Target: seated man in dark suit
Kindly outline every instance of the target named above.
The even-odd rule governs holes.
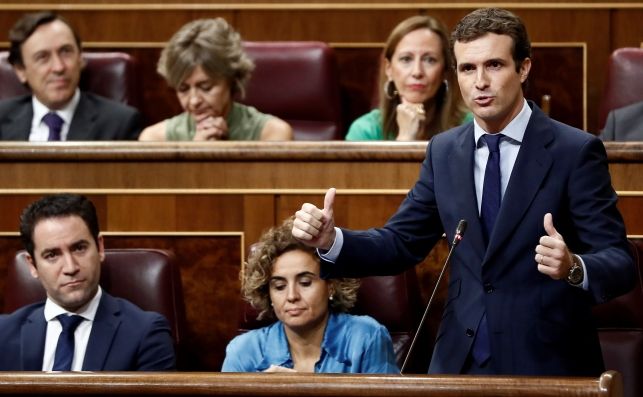
[[[27,95],[0,101],[0,140],[23,140],[36,141],[59,140],[136,140],[141,130],[141,115],[136,109],[87,92],[80,92],[78,87],[81,71],[84,65],[81,53],[81,42],[78,35],[64,19],[52,12],[41,12],[26,15],[15,24],[9,33],[10,41],[9,61],[13,66],[18,78],[31,89],[33,95]]]
[[[642,101],[610,111],[604,128],[599,137],[605,141],[643,141],[643,101]]]
[[[29,371],[71,370],[102,371],[151,371],[171,370],[175,368],[175,356],[169,323],[158,313],[144,311],[126,300],[114,297],[103,291],[99,285],[101,266],[104,256],[104,246],[94,205],[82,195],[60,194],[45,197],[33,203],[24,210],[20,222],[21,237],[25,246],[32,276],[39,279],[47,293],[46,301],[25,306],[10,314],[0,316],[0,371],[24,370]]]

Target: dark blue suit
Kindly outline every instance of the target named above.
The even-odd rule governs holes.
[[[67,141],[120,140],[136,140],[141,131],[141,115],[136,109],[106,98],[87,92],[81,92],[81,96],[70,125],[67,137]],[[33,114],[32,95],[25,95],[0,101],[0,140],[9,140],[28,141],[31,129]]]
[[[103,291],[90,334],[82,369],[88,371],[154,371],[171,370],[175,368],[175,357],[171,332],[166,319],[158,313],[144,311],[126,300],[113,297]],[[23,370],[28,371],[41,371],[42,367],[47,324],[44,315],[44,302],[23,307],[10,314],[0,316],[0,370],[5,371]]]
[[[360,232],[344,230],[344,245],[335,264],[324,263],[324,275],[358,276],[399,272],[420,262],[445,232],[450,242],[460,218],[468,220],[468,231],[453,255],[450,267],[448,296],[429,371],[433,373],[461,373],[482,315],[487,314],[494,372],[502,374],[573,375],[597,376],[603,369],[601,352],[590,309],[592,304],[606,301],[631,289],[634,281],[634,265],[628,247],[622,218],[616,207],[617,197],[611,186],[604,146],[596,137],[548,118],[531,102],[533,111],[524,136],[489,244],[485,247],[479,215],[473,175],[475,142],[473,122],[435,136],[429,144],[419,179],[397,211],[383,228]],[[555,226],[572,252],[580,255],[586,265],[589,284],[589,292],[539,273],[534,257],[539,238],[544,235],[543,216],[551,211]]]

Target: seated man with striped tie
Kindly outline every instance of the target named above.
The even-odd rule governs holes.
[[[111,296],[99,287],[101,264],[104,258],[104,246],[94,205],[86,197],[69,194],[58,194],[45,197],[29,205],[21,215],[20,225],[21,237],[25,246],[32,276],[39,279],[47,293],[46,301],[25,306],[10,314],[0,316],[0,370],[53,371],[161,371],[175,369],[175,354],[169,324],[163,316],[157,313],[144,311],[126,300]]]
[[[56,141],[77,140],[136,140],[141,130],[141,117],[139,112],[133,108],[88,92],[81,92],[78,87],[81,71],[84,65],[80,37],[63,18],[52,12],[28,13],[14,25],[9,34],[10,44],[9,59],[20,81],[31,89],[32,95],[25,95],[0,101],[0,140]]]

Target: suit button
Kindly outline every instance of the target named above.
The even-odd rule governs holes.
[[[474,331],[470,328],[466,330],[465,335],[469,337],[473,337],[474,335]]]
[[[490,283],[485,283],[484,286],[484,291],[489,294],[490,293],[494,292],[495,289],[494,288]]]

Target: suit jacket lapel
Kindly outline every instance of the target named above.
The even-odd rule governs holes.
[[[472,246],[476,254],[481,258],[484,256],[485,248],[477,203],[473,170],[474,166],[474,156],[475,144],[473,124],[472,122],[458,138],[457,143],[457,150],[452,151],[449,157],[449,168],[452,180],[457,187],[452,195],[455,203],[455,207],[459,209],[461,219],[465,219],[467,223],[466,242]],[[473,266],[480,266],[476,264]]]
[[[67,137],[67,140],[89,140],[93,136],[96,120],[98,116],[98,112],[92,101],[88,98],[86,94],[81,92],[80,99],[72,119]]]
[[[33,115],[33,109],[31,100],[31,96],[29,96],[28,101],[25,101],[24,105],[20,106],[18,111],[15,114],[11,115],[7,123],[2,126],[2,136],[4,140],[17,140],[28,141],[31,130],[31,126]]]
[[[98,371],[103,370],[106,360],[109,354],[113,339],[120,324],[120,310],[118,305],[114,299],[104,291],[98,307],[90,335],[83,364],[83,370],[90,371]]]
[[[511,237],[523,218],[524,214],[530,206],[543,181],[551,168],[553,160],[549,152],[546,148],[554,138],[552,131],[549,127],[549,119],[534,105],[532,110],[533,112],[527,127],[520,150],[513,169],[507,189],[505,193],[497,220],[497,223],[491,236],[486,256],[487,258],[506,243],[505,241]]]
[[[31,314],[23,325],[21,329],[20,341],[22,354],[21,355],[21,369],[27,371],[42,371],[47,324],[44,315],[44,305]]]

